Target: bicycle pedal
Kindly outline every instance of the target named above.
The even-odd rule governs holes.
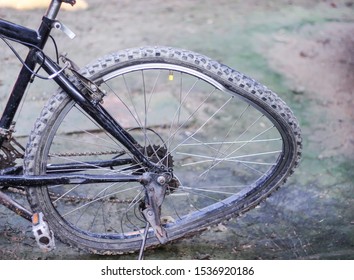
[[[54,249],[55,249],[55,242],[54,235],[53,231],[49,229],[48,223],[43,219],[44,216],[42,212],[38,212],[40,213],[34,213],[32,216],[32,230],[36,241],[41,250],[48,252]]]

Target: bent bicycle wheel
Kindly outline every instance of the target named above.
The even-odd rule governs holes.
[[[98,102],[136,139],[139,149],[154,163],[163,164],[173,170],[174,178],[168,188],[161,210],[161,220],[171,241],[188,236],[253,208],[284,183],[299,162],[301,150],[300,128],[292,112],[278,96],[255,81],[232,69],[204,56],[188,51],[164,47],[148,47],[128,50],[107,55],[83,69],[80,73],[96,83],[105,94],[101,96],[87,95]],[[63,242],[97,254],[112,254],[125,253],[139,250],[146,223],[139,211],[139,206],[144,197],[144,187],[137,182],[64,185],[28,188],[28,199],[34,211],[42,212],[55,233]],[[72,174],[139,174],[150,171],[121,144],[98,125],[60,89],[47,103],[35,125],[25,154],[25,174],[49,174],[54,166],[74,166]],[[151,228],[148,233],[146,247],[155,246],[159,243]],[[99,162],[114,162],[120,164],[104,165]]]

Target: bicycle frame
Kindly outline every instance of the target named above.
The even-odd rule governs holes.
[[[54,80],[82,109],[104,129],[122,144],[141,162],[147,167],[153,170],[166,171],[161,169],[154,163],[148,160],[137,147],[137,143],[130,134],[121,127],[107,112],[99,103],[92,101],[81,92],[68,78],[61,67],[49,58],[44,56],[42,51],[49,37],[51,30],[56,22],[55,19],[60,9],[61,3],[65,2],[73,4],[74,1],[52,0],[46,13],[42,19],[42,23],[37,31],[0,19],[0,33],[4,38],[17,41],[30,48],[24,64],[19,74],[9,98],[0,121],[0,148],[8,136],[15,115],[26,90],[27,86],[30,82],[36,65],[40,64],[42,68],[46,71],[48,75],[54,76]],[[50,174],[34,176],[21,175],[22,167],[18,167],[6,168],[0,171],[0,185],[5,187],[28,186],[41,186],[55,184],[83,184],[105,182],[139,182],[144,184],[147,178],[139,175],[101,175],[79,174],[65,174],[65,170],[80,169],[80,164],[78,166],[66,165],[51,166],[50,170]],[[18,206],[0,191],[0,202],[8,208],[13,207],[13,211],[18,212]],[[96,167],[109,166],[114,166],[122,164],[121,160],[114,159],[95,163]],[[28,213],[24,213],[25,218],[28,218]]]

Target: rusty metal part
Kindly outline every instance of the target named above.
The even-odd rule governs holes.
[[[4,205],[6,207],[17,214],[18,215],[24,218],[29,221],[31,221],[32,217],[32,212],[21,205],[15,201],[10,197],[1,191],[0,192],[0,204]]]
[[[171,174],[167,173],[161,174],[148,173],[144,173],[143,176],[146,179],[142,181],[146,183],[144,183],[145,193],[145,201],[141,207],[141,211],[146,221],[150,224],[154,231],[155,235],[158,239],[161,244],[167,243],[168,239],[166,230],[162,227],[161,220],[161,206],[163,202],[165,197],[168,184],[172,178]]]
[[[81,152],[77,153],[73,152],[65,153],[52,153],[48,155],[51,157],[73,157],[86,156],[90,156],[105,155],[114,154],[114,155],[122,153],[122,151],[114,150],[109,150],[111,151],[107,151],[89,152]]]
[[[24,147],[12,137],[8,137],[10,138],[5,139],[0,149],[0,169],[3,169],[15,166],[16,165],[15,161],[18,159],[23,158],[24,154]]]
[[[149,145],[145,147],[141,147],[140,150],[144,155],[148,157],[150,161],[157,164],[166,166],[168,168],[172,168],[173,166],[173,159],[171,155],[170,155],[165,147],[158,145]],[[140,175],[146,172],[150,172],[144,167],[137,162],[133,164],[135,165],[133,166],[137,166],[135,171],[134,174],[140,174]]]
[[[168,153],[168,151],[165,147],[158,145],[148,145],[150,146],[143,147],[141,148],[141,152],[145,154],[152,162],[160,164],[165,166],[172,170],[174,165],[174,163],[172,155]],[[168,195],[174,192],[178,188],[180,184],[178,180],[175,178],[171,178],[167,184],[166,195]],[[145,169],[145,168],[141,166],[141,167],[137,169],[134,173],[135,174],[142,174],[149,171]],[[160,177],[161,178],[164,176]]]
[[[92,102],[96,104],[101,103],[103,103],[103,99],[105,95],[106,97],[106,93],[103,89],[102,91],[97,84],[88,78],[82,75],[79,71],[79,67],[71,60],[65,55],[61,55],[61,57],[62,61],[68,65],[70,70],[73,74],[80,82],[82,85],[86,90],[87,95],[91,98]]]

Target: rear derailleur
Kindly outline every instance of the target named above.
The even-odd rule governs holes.
[[[146,229],[144,233],[143,240],[140,252],[139,259],[142,259],[144,249],[148,231],[149,226],[151,226],[157,239],[158,239],[161,244],[167,243],[168,239],[167,233],[161,222],[161,206],[165,197],[169,184],[173,179],[172,173],[167,172],[165,173],[159,174],[147,172],[143,174],[143,178],[142,182],[145,189],[145,199],[140,205],[140,211],[146,222]]]

